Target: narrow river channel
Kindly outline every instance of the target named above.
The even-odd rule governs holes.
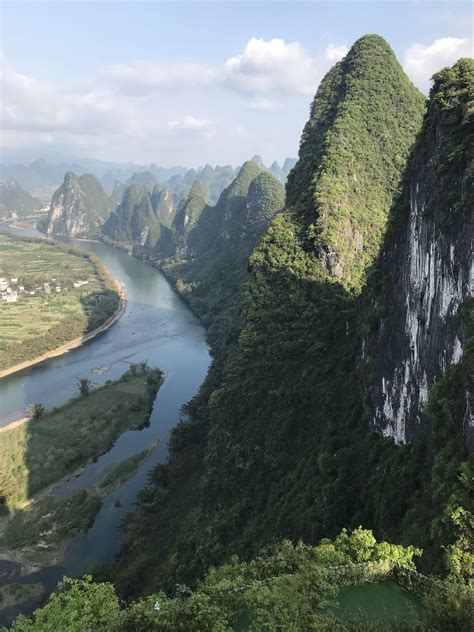
[[[21,575],[21,570],[10,563],[0,561],[0,580],[19,576],[14,581],[31,583],[42,582],[50,592],[64,575],[79,576],[94,565],[113,561],[120,548],[121,535],[117,528],[124,514],[130,510],[138,492],[146,483],[148,473],[155,464],[166,460],[169,431],[179,420],[181,406],[193,397],[205,377],[210,359],[203,326],[158,270],[124,253],[97,242],[63,240],[98,255],[114,277],[126,284],[127,308],[121,319],[106,332],[82,346],[63,355],[0,380],[0,426],[22,417],[29,403],[41,403],[48,407],[58,404],[77,394],[77,377],[87,377],[97,384],[116,378],[126,370],[129,362],[144,360],[166,372],[167,377],[156,398],[149,426],[141,431],[127,432],[120,437],[110,451],[86,467],[83,473],[57,488],[54,492],[62,495],[89,486],[102,477],[106,470],[145,448],[152,441],[157,439],[159,443],[147,460],[127,483],[106,497],[91,529],[84,535],[75,537],[68,546],[63,562],[28,575]],[[31,603],[0,611],[0,624],[6,623],[20,611],[30,611],[35,604]],[[9,228],[0,225],[1,229],[18,235],[42,237],[37,231]]]

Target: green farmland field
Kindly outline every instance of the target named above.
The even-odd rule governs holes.
[[[118,308],[120,299],[114,283],[104,266],[93,255],[73,248],[37,239],[21,239],[0,233],[0,281],[4,280],[17,294],[17,302],[0,301],[0,371],[30,360],[92,331],[104,323]],[[78,281],[85,282],[79,287],[73,287]]]

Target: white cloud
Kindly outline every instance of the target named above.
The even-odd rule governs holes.
[[[173,120],[168,123],[169,127],[181,130],[197,132],[208,131],[211,127],[211,123],[209,120],[203,119],[198,118],[191,115],[185,115],[182,119],[178,120]]]
[[[272,112],[277,111],[282,109],[282,105],[278,102],[273,100],[261,98],[256,98],[248,101],[248,107],[252,109],[267,112]]]
[[[348,48],[344,45],[329,44],[324,53],[324,57],[330,62],[335,63],[344,57],[348,53]]]
[[[454,64],[459,58],[473,55],[473,42],[472,38],[446,37],[434,40],[431,44],[426,45],[418,43],[414,44],[407,49],[404,56],[404,66],[405,70],[415,84],[427,94],[430,87],[430,80],[432,75],[444,67]]]
[[[329,67],[344,56],[348,49],[345,45],[331,44],[320,54],[312,55],[297,42],[286,43],[283,39],[277,38],[266,40],[253,37],[249,40],[242,52],[230,58],[221,65],[213,65],[190,62],[177,62],[158,60],[142,60],[107,66],[102,69],[102,76],[120,92],[135,95],[203,86],[219,86],[251,96],[274,94],[289,95],[309,95],[313,94],[320,80]]]
[[[215,81],[215,70],[209,65],[191,62],[178,62],[158,60],[140,60],[133,62],[106,66],[102,70],[103,77],[117,87],[120,91],[139,94],[162,90],[186,89],[194,85],[207,85]]]
[[[103,89],[100,93],[90,89],[63,90],[14,71],[3,58],[1,62],[2,82],[2,99],[0,111],[1,128],[47,134],[63,131],[71,132],[86,130],[89,134],[112,131],[123,118],[121,104],[117,104],[112,94]]]
[[[153,60],[142,60],[100,67],[84,82],[67,77],[68,85],[45,82],[18,72],[0,55],[1,87],[0,118],[2,129],[2,145],[6,148],[33,148],[40,155],[43,148],[123,160],[147,158],[164,162],[168,160],[206,162],[213,154],[217,160],[263,152],[278,153],[277,146],[295,147],[307,114],[307,104],[327,70],[347,53],[346,46],[334,43],[316,53],[308,51],[298,42],[288,42],[280,38],[266,40],[253,37],[238,54],[213,65],[196,62]],[[453,64],[459,57],[472,54],[472,39],[458,37],[445,37],[427,44],[415,43],[405,51],[404,68],[418,87],[428,92],[430,76],[444,66]],[[284,123],[281,114],[282,104],[294,114]],[[279,117],[280,124],[276,135],[273,119]]]
[[[283,39],[277,38],[270,40],[251,38],[242,53],[225,61],[221,77],[222,85],[238,92],[251,95],[265,94],[308,95],[313,94],[319,81],[332,64],[343,56],[347,51],[345,46],[329,45],[321,55],[313,56],[297,42],[286,43]]]

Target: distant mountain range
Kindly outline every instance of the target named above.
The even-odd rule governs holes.
[[[72,159],[68,161],[49,162],[40,158],[30,163],[4,164],[0,165],[0,178],[13,178],[24,189],[43,202],[49,202],[53,193],[61,184],[66,172],[71,171],[79,175],[92,174],[99,180],[107,194],[112,196],[117,205],[121,200],[122,185],[138,184],[137,180],[150,180],[150,175],[160,184],[168,182],[177,203],[188,193],[196,177],[201,177],[207,188],[210,201],[215,203],[221,191],[235,178],[239,168],[228,165],[212,167],[208,164],[195,170],[180,166],[166,168],[152,163],[148,165],[140,165],[132,163],[116,163],[92,159]],[[269,167],[265,167],[260,156],[254,156],[253,160],[263,169],[269,170],[278,179],[283,182],[297,159],[287,158],[281,168],[276,161]],[[117,188],[121,191],[117,195]]]
[[[63,182],[53,195],[48,218],[39,222],[39,228],[48,233],[87,237],[95,237],[101,234],[113,241],[131,246],[136,245],[153,248],[162,237],[166,240],[165,236],[183,205],[192,193],[191,198],[202,197],[202,206],[216,204],[222,193],[235,179],[244,167],[218,166],[207,164],[201,168],[188,170],[183,173],[173,173],[164,183],[159,179],[180,168],[164,169],[154,166],[149,169],[133,171],[124,181],[115,180],[110,197],[101,180],[92,173],[81,174],[68,170]],[[245,165],[254,164],[262,171],[271,173],[282,185],[296,160],[287,158],[281,168],[276,161],[269,167],[265,166],[260,156],[255,156]]]

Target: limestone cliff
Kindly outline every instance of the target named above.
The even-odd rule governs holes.
[[[78,176],[73,171],[68,171],[65,175],[63,183],[52,197],[48,218],[38,227],[49,234],[60,234],[72,236],[87,237],[100,235],[101,226],[107,218],[113,205],[99,181],[91,173]]]
[[[373,303],[381,313],[373,346],[364,349],[365,360],[371,367],[370,374],[373,379],[368,398],[371,423],[398,443],[410,442],[423,420],[423,410],[430,388],[445,372],[447,367],[462,361],[465,338],[465,328],[461,308],[474,291],[473,239],[474,235],[473,139],[472,88],[474,77],[474,63],[470,60],[461,60],[451,69],[446,69],[435,75],[429,107],[409,165],[402,194],[395,207],[393,222],[387,234],[380,262],[380,278]],[[466,425],[473,426],[471,393],[466,392]]]

